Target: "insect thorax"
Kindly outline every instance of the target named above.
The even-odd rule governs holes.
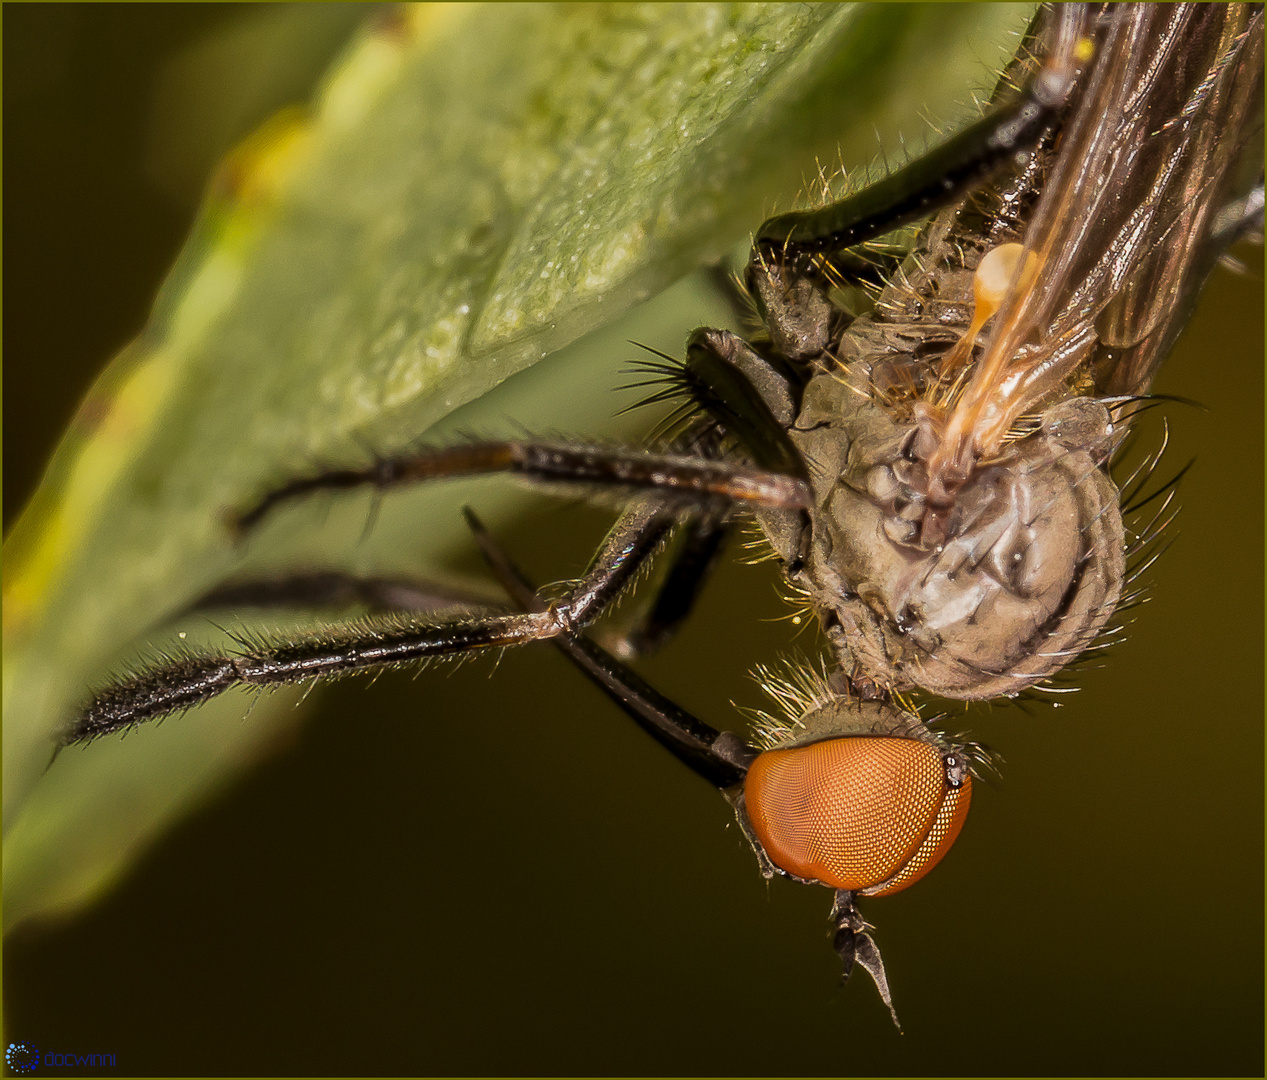
[[[1120,598],[1124,568],[1124,536],[1116,489],[1103,467],[1117,437],[1110,412],[1070,383],[1038,409],[996,455],[978,459],[964,481],[946,492],[929,483],[926,466],[952,398],[972,372],[972,344],[960,345],[973,315],[975,270],[988,251],[1019,238],[1020,220],[982,210],[970,203],[937,216],[879,296],[871,313],[852,320],[808,384],[790,437],[808,464],[815,505],[810,536],[797,545],[803,564],[792,580],[809,595],[845,668],[890,690],[921,689],[960,699],[1013,694],[1062,668],[1096,638]]]

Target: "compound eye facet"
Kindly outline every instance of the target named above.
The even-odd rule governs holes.
[[[745,781],[745,805],[755,832],[774,864],[794,876],[869,895],[885,895],[908,887],[933,868],[952,845],[966,817],[971,795],[971,779],[963,769],[949,766],[935,746],[914,738],[849,736],[763,752],[751,766]]]

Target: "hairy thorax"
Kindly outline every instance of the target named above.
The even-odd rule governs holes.
[[[818,510],[802,578],[841,657],[854,656],[858,674],[895,691],[916,687],[955,698],[983,698],[1015,693],[1063,667],[1095,638],[1117,605],[1123,576],[1123,534],[1117,492],[1096,456],[1111,428],[1107,409],[1091,400],[1075,398],[1048,409],[1034,434],[1010,444],[1002,457],[977,467],[947,505],[930,506],[921,483],[917,425],[902,423],[831,374],[813,380],[794,440],[811,464],[811,483]],[[935,518],[932,538],[923,527]]]
[[[837,652],[855,675],[890,690],[920,689],[965,700],[1014,694],[1063,668],[1099,634],[1121,597],[1125,537],[1115,488],[1104,467],[1117,438],[1108,408],[1067,388],[1028,419],[1023,430],[949,486],[929,473],[928,463],[936,447],[946,388],[959,373],[942,365],[970,363],[970,350],[954,351],[970,318],[972,277],[982,253],[934,236],[922,259],[910,260],[881,299],[874,315],[855,320],[808,386],[790,437],[807,462],[815,506],[811,536],[801,536],[798,553],[804,564],[792,579],[808,593]]]

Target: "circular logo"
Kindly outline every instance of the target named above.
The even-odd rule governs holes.
[[[29,1073],[34,1071],[39,1061],[39,1053],[37,1049],[23,1042],[8,1043],[5,1055],[7,1064],[12,1071],[18,1073]]]

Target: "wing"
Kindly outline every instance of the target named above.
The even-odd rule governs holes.
[[[1036,270],[1022,288],[1014,285],[974,374],[952,412],[929,470],[953,478],[975,457],[997,452],[1015,420],[1038,404],[1082,365],[1089,364],[1099,394],[1142,393],[1186,318],[1219,250],[1209,238],[1214,215],[1244,181],[1244,165],[1254,142],[1261,144],[1263,76],[1263,14],[1261,5],[1211,4],[1163,5],[1109,5],[1100,16],[1092,53],[1056,148],[1055,157],[1025,240]]]

